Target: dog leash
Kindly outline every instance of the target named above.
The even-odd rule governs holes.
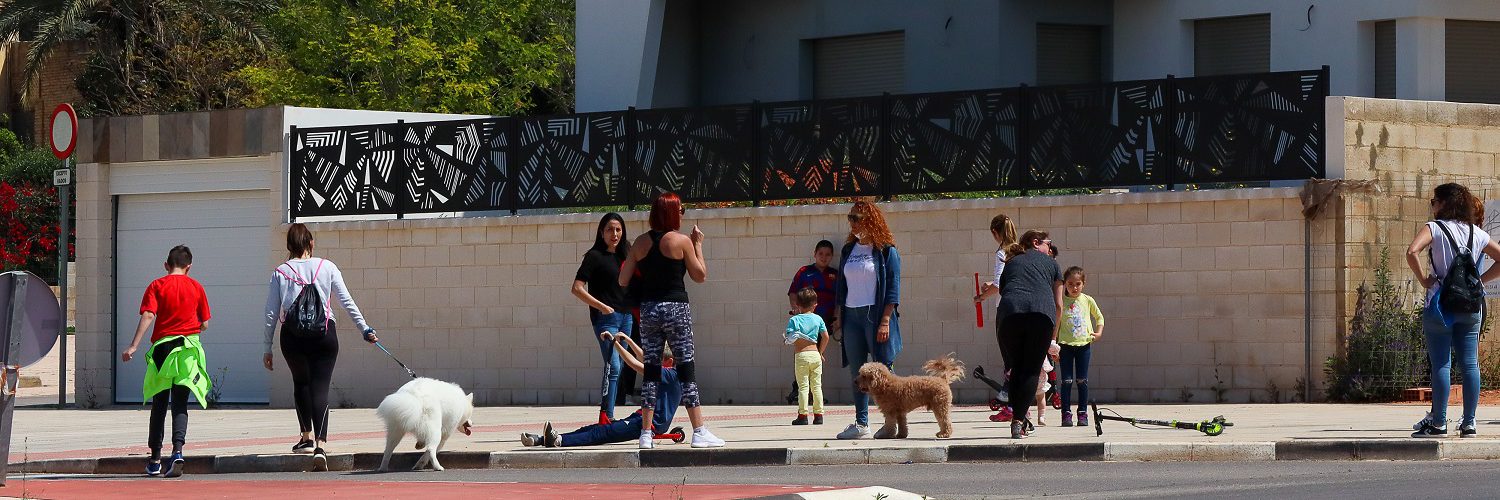
[[[413,378],[418,378],[416,374],[402,362],[397,358],[386,348],[378,341],[373,344],[381,350],[397,363]]]

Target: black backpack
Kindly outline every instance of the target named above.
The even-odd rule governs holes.
[[[287,310],[283,319],[281,331],[283,336],[308,339],[320,338],[328,332],[328,319],[324,305],[315,285],[317,273],[321,268],[321,260],[311,280],[303,282],[291,266],[286,267],[293,272],[289,275],[282,271],[282,276],[303,287]]]
[[[1438,303],[1444,311],[1452,313],[1465,313],[1470,314],[1479,312],[1484,304],[1484,290],[1476,260],[1471,254],[1474,232],[1472,224],[1467,245],[1459,247],[1450,232],[1443,223],[1438,221],[1437,225],[1452,247],[1454,256],[1450,264],[1445,277],[1439,285]],[[1478,258],[1482,259],[1482,253]]]

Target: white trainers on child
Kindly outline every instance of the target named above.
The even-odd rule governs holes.
[[[644,430],[639,438],[639,449],[654,449],[654,433],[650,430]]]
[[[706,427],[694,428],[691,444],[691,448],[713,448],[725,446],[725,441],[712,434]]]

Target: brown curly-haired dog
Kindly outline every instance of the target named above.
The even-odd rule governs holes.
[[[952,400],[951,383],[962,378],[965,371],[962,363],[950,355],[924,363],[925,376],[896,376],[882,363],[870,362],[861,366],[856,382],[860,390],[871,395],[885,419],[882,428],[874,434],[876,439],[904,438],[908,436],[907,413],[925,407],[934,413],[940,429],[936,436],[944,439],[953,435],[949,415]]]

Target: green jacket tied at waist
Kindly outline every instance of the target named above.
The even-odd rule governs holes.
[[[180,385],[189,388],[203,408],[207,408],[206,397],[211,387],[211,380],[208,375],[203,347],[198,335],[177,336],[173,334],[153,343],[151,354],[163,343],[179,338],[183,340],[181,344],[173,348],[166,356],[161,366],[156,365],[154,355],[146,356],[147,368],[143,384],[143,404],[150,402],[155,395],[176,385]]]

